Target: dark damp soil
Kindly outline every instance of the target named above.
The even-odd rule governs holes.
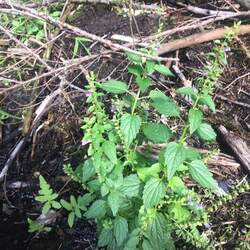
[[[52,232],[35,235],[28,232],[27,218],[36,219],[40,214],[40,206],[34,199],[38,189],[38,175],[42,174],[57,193],[64,187],[65,196],[75,184],[68,183],[63,170],[63,165],[70,162],[73,166],[77,166],[84,156],[85,152],[81,145],[82,132],[80,128],[86,111],[85,96],[79,92],[72,90],[67,97],[55,105],[44,119],[43,125],[36,134],[35,140],[29,141],[19,157],[9,169],[7,178],[0,190],[0,250],[43,249],[49,250],[60,249],[96,249],[96,229],[94,223],[80,220],[73,229],[69,229],[63,212],[57,216]],[[227,101],[216,98],[218,112],[214,115],[208,114],[207,118],[215,127],[222,124],[241,137],[250,145],[250,110],[246,107],[237,105],[231,101],[250,104],[250,74],[248,75],[250,59],[237,41],[230,47],[229,62],[225,72],[219,83],[217,94],[226,97]],[[95,6],[87,4],[78,11],[71,23],[78,27],[97,35],[109,37],[114,34],[131,35],[131,28],[136,36],[146,36],[156,32],[158,28],[159,16],[149,14],[136,17],[131,26],[128,18],[117,14],[109,7],[102,5]],[[215,213],[212,220],[216,229],[216,236],[223,235],[226,226],[225,222],[234,221],[232,230],[237,233],[229,235],[229,244],[222,249],[234,249],[235,241],[239,239],[244,223],[250,222],[249,215],[244,213],[250,206],[250,200],[249,193],[241,195],[234,203],[228,203],[225,208]],[[188,79],[194,79],[201,74],[201,70],[206,60],[205,54],[212,49],[212,42],[179,51],[180,68]],[[124,69],[128,65],[123,56],[117,54],[110,58],[100,59],[89,65],[89,69],[96,72],[98,79],[128,79]],[[0,144],[0,170],[2,169],[14,147],[22,138],[22,124],[8,120],[0,128],[1,137]],[[16,90],[5,95],[0,102],[1,107],[10,112],[15,112],[21,115],[24,106],[30,104],[31,89]],[[75,40],[65,34],[58,45],[64,53],[65,59],[71,59]],[[165,17],[165,27],[170,28],[180,24],[189,14],[181,11]],[[78,87],[83,88],[86,80],[80,71],[73,71],[69,76],[70,80]],[[241,178],[245,173],[241,171],[232,172],[229,174],[218,166],[219,170],[226,182],[228,177],[234,181]],[[50,90],[42,87],[35,101],[39,103]],[[97,43],[92,46],[92,53],[105,49]],[[166,86],[172,88],[182,86],[180,79],[174,79],[175,85]],[[250,44],[250,36],[245,36],[242,40],[246,46]],[[224,145],[219,143],[215,144],[223,151],[230,154]],[[57,60],[60,56],[57,51],[53,51],[53,60]],[[82,48],[79,55],[85,55],[86,51]],[[183,33],[174,35],[175,39],[181,37]],[[235,78],[246,75],[234,82]],[[175,52],[169,56],[176,56]],[[199,144],[202,148],[206,146]],[[183,249],[180,242],[180,249]]]

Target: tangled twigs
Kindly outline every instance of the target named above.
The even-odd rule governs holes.
[[[36,10],[16,4],[10,4],[4,1],[3,0],[1,5],[0,3],[0,12],[17,15],[27,16],[41,20],[51,24],[63,30],[63,29],[70,33],[88,38],[94,41],[97,41],[107,46],[113,50],[120,50],[125,52],[129,52],[151,59],[158,61],[168,61],[172,60],[175,61],[178,59],[174,58],[166,58],[155,56],[147,55],[143,53],[133,50],[128,47],[119,44],[113,43],[113,42],[109,40],[85,31],[79,28],[66,23],[63,23],[43,13],[37,12]]]

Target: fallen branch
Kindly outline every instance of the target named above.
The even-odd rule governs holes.
[[[247,145],[241,138],[236,136],[230,132],[223,126],[221,126],[223,125],[219,126],[218,130],[228,147],[232,150],[235,155],[235,156],[240,162],[247,172],[249,175],[250,171],[250,150]]]
[[[207,16],[233,16],[231,15],[236,13],[235,12],[229,11],[212,10],[208,9],[200,8],[195,6],[183,4],[184,3],[177,2],[177,4],[181,6],[186,8],[189,11],[195,14]]]
[[[199,19],[193,24],[191,24],[179,27],[169,30],[164,31],[160,33],[158,33],[154,35],[149,36],[143,39],[142,42],[146,42],[150,41],[164,37],[166,37],[178,33],[176,32],[181,32],[189,30],[207,26],[208,24],[233,18],[245,16],[250,16],[250,11],[246,11],[244,12],[240,12],[234,13],[231,15],[224,16],[214,17],[209,18],[208,20],[202,21]]]
[[[162,55],[169,52],[199,44],[223,38],[228,30],[227,28],[220,28],[215,30],[202,33],[198,33],[190,36],[175,40],[161,45],[158,50],[158,55]],[[235,30],[235,35],[244,35],[250,33],[250,25],[242,25],[238,28],[240,29]]]

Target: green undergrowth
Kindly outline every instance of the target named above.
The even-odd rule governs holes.
[[[131,250],[136,249],[150,250],[157,249],[175,249],[176,242],[180,239],[198,249],[214,249],[214,242],[209,238],[207,233],[209,226],[209,213],[221,204],[215,202],[226,202],[231,196],[221,189],[206,164],[205,156],[187,144],[190,138],[197,138],[207,143],[216,140],[216,134],[212,126],[205,121],[203,111],[205,107],[215,112],[216,108],[212,98],[216,83],[223,72],[223,68],[227,64],[225,49],[233,38],[229,33],[223,41],[216,41],[215,46],[209,55],[205,69],[206,74],[197,80],[195,88],[189,87],[183,87],[176,89],[172,95],[177,95],[181,98],[188,97],[187,113],[182,109],[174,99],[153,85],[151,76],[158,76],[174,77],[173,73],[162,64],[131,53],[126,54],[130,63],[128,70],[134,81],[131,87],[125,82],[117,80],[112,80],[102,83],[98,81],[93,73],[88,74],[88,90],[90,94],[87,98],[88,111],[84,119],[82,128],[84,135],[81,143],[87,148],[86,160],[75,169],[70,164],[64,167],[65,173],[70,176],[72,180],[80,184],[82,194],[77,196],[72,194],[68,199],[59,199],[59,195],[53,191],[44,178],[40,176],[40,190],[36,200],[42,203],[42,213],[46,214],[51,209],[65,209],[68,213],[68,226],[73,227],[76,221],[82,219],[93,220],[97,223],[98,248]],[[165,148],[154,158],[138,152],[138,147],[145,144],[165,144]],[[206,189],[213,199],[211,207],[204,207],[202,199],[198,193],[199,188]],[[185,183],[187,177],[197,184],[195,188],[188,187]],[[110,108],[105,105],[103,101],[107,94],[111,99]],[[154,49],[141,49],[142,53],[154,55]],[[178,129],[173,128],[171,120],[178,125]],[[40,232],[42,228],[35,224],[32,230],[37,227]]]

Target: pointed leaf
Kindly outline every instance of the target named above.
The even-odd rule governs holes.
[[[197,128],[197,133],[200,138],[207,141],[211,141],[216,139],[216,134],[212,127],[210,127],[212,126],[206,123],[202,123],[198,129]]]
[[[139,87],[142,92],[142,93],[146,91],[150,85],[151,81],[149,78],[145,78],[140,76],[137,76],[136,79],[136,83],[137,83]]]
[[[155,143],[160,143],[167,142],[170,138],[172,135],[172,133],[169,127],[163,124],[155,123],[147,123],[147,124],[143,126],[143,132],[148,139]]]
[[[111,243],[113,236],[112,230],[104,228],[103,228],[98,238],[98,246],[100,247],[104,247]]]
[[[88,219],[93,218],[93,219],[100,218],[104,217],[106,213],[106,202],[103,200],[96,200],[89,208],[87,212],[84,214]]]
[[[213,191],[217,191],[219,189],[218,184],[214,179],[212,176],[212,174],[203,162],[199,160],[195,160],[191,162],[189,166],[189,171],[193,179],[200,184],[200,185]]]
[[[164,197],[165,193],[165,186],[161,179],[155,178],[151,178],[145,185],[143,193],[143,200],[145,207],[146,208],[150,208],[158,204],[160,200]]]
[[[139,65],[129,65],[128,67],[128,71],[131,75],[132,74],[136,76],[140,76],[143,75],[143,68]]]
[[[142,57],[140,55],[130,52],[126,52],[128,59],[132,62],[136,64],[141,64],[142,62]]]
[[[156,64],[154,68],[155,70],[161,74],[165,75],[166,76],[170,76],[174,77],[175,76],[170,70],[170,69],[165,66],[161,64]]]
[[[150,167],[139,168],[137,169],[137,173],[139,177],[143,182],[147,181],[150,177],[159,177],[159,174],[161,170],[161,167],[159,163],[156,163],[154,164]]]
[[[124,178],[123,184],[120,190],[123,194],[129,197],[133,197],[138,196],[140,189],[140,185],[141,183],[137,175],[133,174]]]
[[[185,95],[189,95],[193,98],[196,98],[197,96],[197,94],[192,87],[181,87],[182,88],[178,88],[176,91],[177,94]]]
[[[48,202],[46,202],[43,207],[42,210],[42,214],[45,214],[43,215],[47,214],[51,207],[51,204]]]
[[[102,145],[103,151],[104,153],[113,164],[116,164],[117,163],[117,159],[116,146],[113,142],[109,141],[105,141]]]
[[[68,216],[68,223],[69,227],[72,227],[74,223],[75,217],[75,216],[74,212],[70,212]]]
[[[200,98],[200,102],[208,106],[212,112],[215,112],[216,111],[215,104],[211,96],[207,95],[203,95],[201,99]]]
[[[121,118],[121,129],[125,137],[125,141],[129,146],[136,137],[140,129],[141,123],[141,118],[137,115],[133,115],[126,113],[128,114],[124,114]]]
[[[168,249],[169,250],[173,250],[174,248],[174,246],[173,241],[170,234],[167,229],[167,222],[163,214],[161,213],[156,213],[152,218],[148,226],[146,233],[146,235],[149,241],[151,246],[153,246],[153,249],[162,250]]]
[[[194,133],[200,126],[202,122],[203,116],[202,112],[200,110],[194,109],[190,109],[189,112],[188,116],[188,120],[190,125],[190,134]]]
[[[61,199],[60,202],[63,208],[64,208],[68,211],[71,211],[72,209],[72,205],[68,202],[63,199]]]
[[[110,80],[110,81],[105,82],[99,85],[98,87],[110,93],[116,94],[120,94],[125,93],[128,91],[128,87],[126,83],[124,82],[114,80]]]
[[[111,209],[112,212],[115,217],[119,209],[121,202],[121,194],[117,191],[113,191],[109,194],[108,199],[108,204]]]
[[[180,165],[184,162],[185,158],[185,150],[183,146],[174,142],[172,142],[168,144],[164,155],[165,157],[165,164],[167,165],[167,169],[168,179],[170,180],[174,175]]]
[[[152,106],[160,113],[167,116],[172,117],[178,117],[180,113],[180,109],[179,108],[173,100],[165,95],[164,93],[158,90],[155,90],[151,91],[149,96],[152,101]]]
[[[155,65],[156,65],[155,61],[151,60],[147,60],[146,63],[146,70],[149,75],[152,75],[150,74],[154,73],[155,69]]]
[[[118,246],[121,246],[127,237],[128,233],[128,223],[126,219],[122,217],[119,216],[115,218],[114,225],[114,233],[117,243]]]

